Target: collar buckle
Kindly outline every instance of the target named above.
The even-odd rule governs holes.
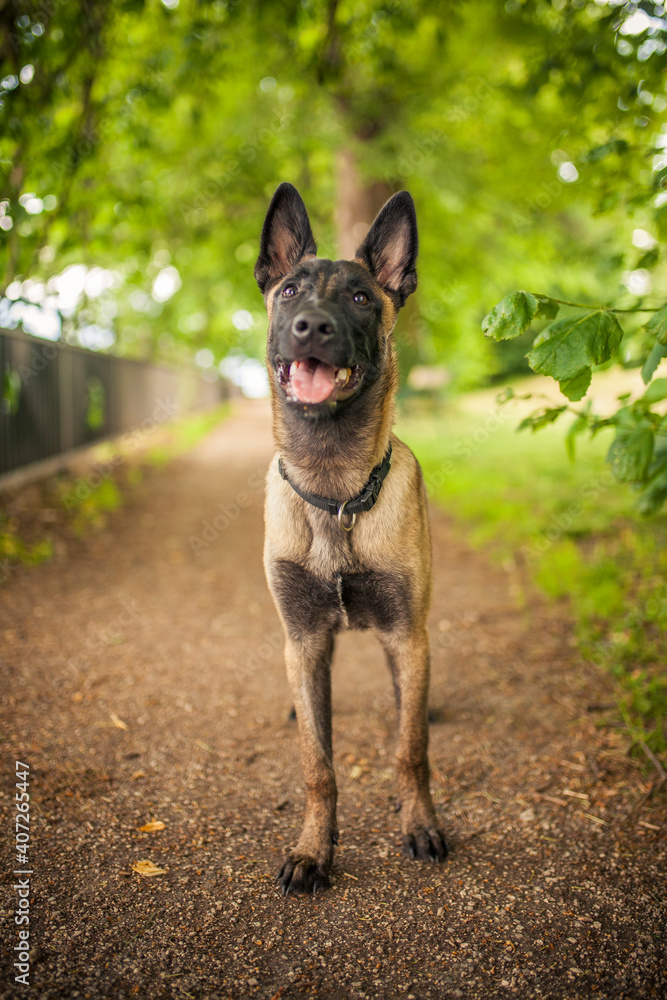
[[[368,481],[359,495],[346,501],[340,502],[335,499],[327,498],[303,490],[290,480],[281,457],[278,461],[279,472],[281,476],[301,498],[310,504],[337,517],[338,523],[342,530],[351,531],[356,522],[357,514],[364,511],[369,511],[377,502],[383,482],[391,468],[392,454],[392,447],[390,443],[388,450],[382,462],[372,470]]]
[[[345,511],[346,506],[351,501],[344,501],[339,506],[337,514],[337,519],[339,527],[346,532],[350,532],[353,528],[356,522],[357,514],[355,513],[350,514]],[[349,518],[349,523],[345,522],[344,517]]]

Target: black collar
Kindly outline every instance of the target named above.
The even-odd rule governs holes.
[[[338,517],[339,523],[345,530],[351,530],[357,514],[371,509],[378,499],[383,482],[390,470],[392,457],[392,447],[390,443],[388,450],[382,462],[373,468],[369,478],[361,493],[347,501],[341,502],[335,499],[328,498],[303,490],[288,478],[282,459],[279,459],[279,469],[281,477],[286,480],[295,492],[310,504],[331,514]],[[343,521],[343,515],[351,515],[352,523],[347,526]]]

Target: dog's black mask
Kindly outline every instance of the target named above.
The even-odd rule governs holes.
[[[316,258],[317,249],[303,201],[293,185],[284,183],[277,189],[265,219],[255,277],[265,297],[270,320],[266,361],[277,392],[307,417],[331,416],[376,381],[386,355],[387,341],[400,306],[416,286],[417,233],[414,205],[407,191],[393,196],[382,209],[352,261],[334,261]]]

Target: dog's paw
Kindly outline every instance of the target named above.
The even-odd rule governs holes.
[[[276,878],[284,897],[290,894],[312,894],[330,887],[329,867],[318,862],[313,858],[306,855],[289,855],[286,859]]]
[[[435,827],[428,828],[418,827],[403,837],[403,850],[411,858],[435,863],[444,861],[449,853],[446,841],[443,832]]]

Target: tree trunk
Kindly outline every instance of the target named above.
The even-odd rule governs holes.
[[[352,259],[357,248],[363,240],[374,218],[394,190],[386,181],[363,182],[358,168],[355,154],[350,149],[344,149],[338,154],[337,171],[337,201],[335,217],[337,235],[338,251],[342,259]],[[419,311],[415,296],[411,296],[401,312],[394,335],[398,350],[399,369],[403,378],[419,360]]]
[[[352,259],[357,248],[363,240],[376,214],[394,191],[385,181],[374,181],[369,184],[363,182],[359,172],[355,155],[351,150],[345,149],[338,154],[337,177],[338,184],[336,214],[335,218],[337,234],[338,251],[342,259]]]

